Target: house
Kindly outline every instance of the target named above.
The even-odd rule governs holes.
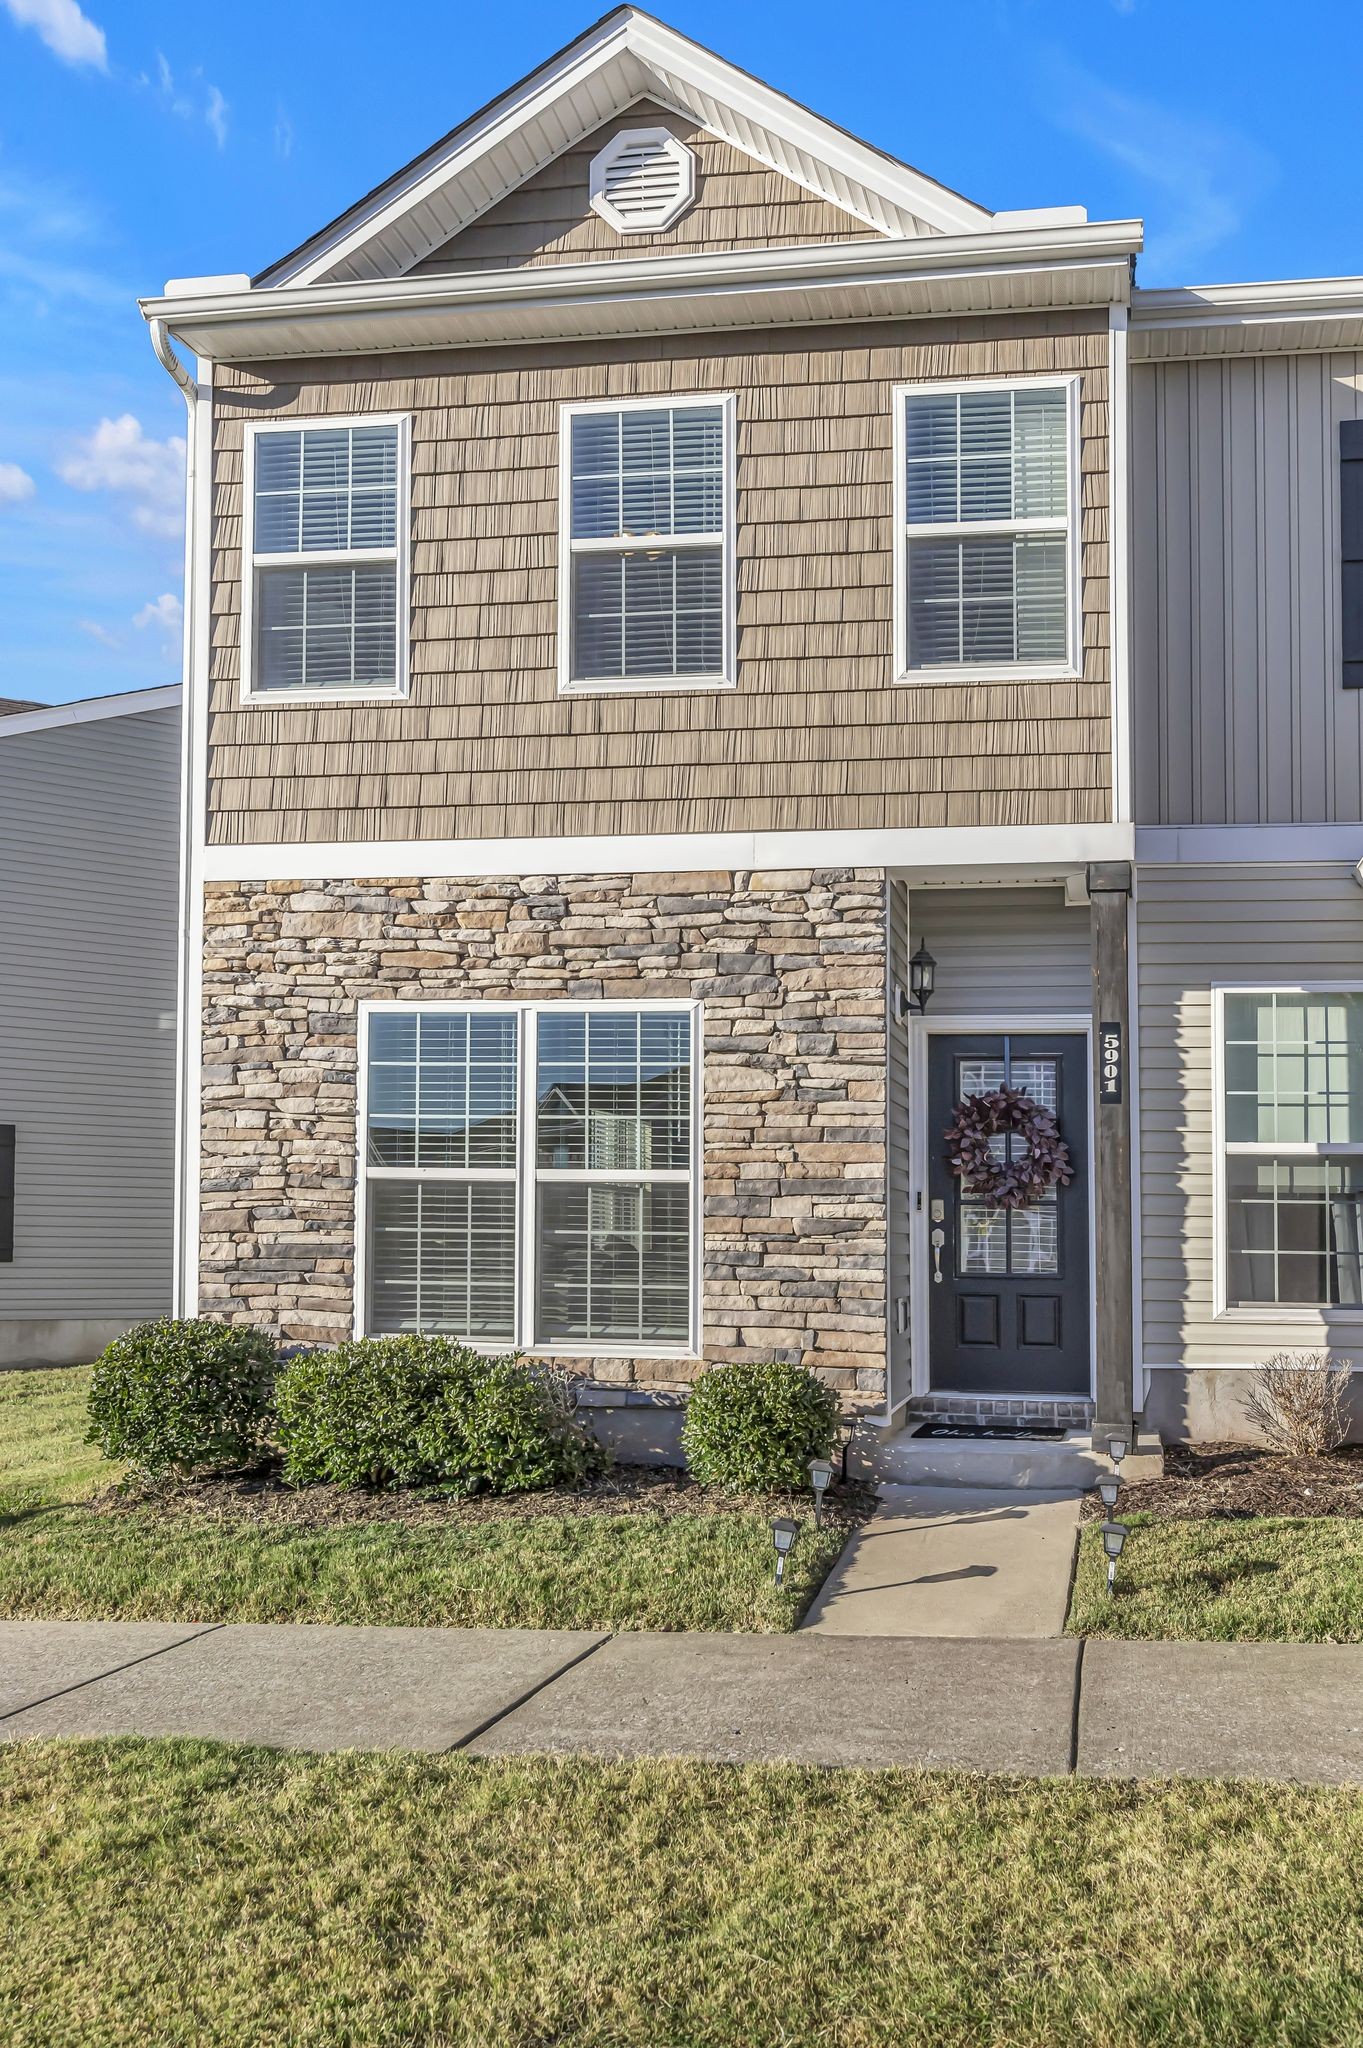
[[[75,1363],[90,1359],[130,1323],[171,1310],[173,1269],[180,690],[178,685],[48,707],[0,702],[0,1131],[0,1366]]]
[[[178,1297],[184,1309],[268,1326],[294,1342],[420,1327],[545,1357],[635,1397],[676,1391],[719,1360],[804,1359],[891,1433],[923,1413],[1207,1435],[1234,1431],[1244,1368],[1278,1347],[1363,1347],[1358,1215],[1363,1153],[1363,281],[1144,292],[1133,283],[1142,227],[1064,206],[994,213],[847,133],[631,6],[615,11],[260,275],[177,280],[143,309],[190,412],[187,890]],[[1017,1208],[996,1207],[952,1172],[944,1131],[991,1094],[1064,1147]],[[1000,1132],[990,1157],[1012,1171],[1031,1141]]]

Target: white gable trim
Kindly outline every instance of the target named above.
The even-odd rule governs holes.
[[[751,156],[882,233],[895,237],[983,232],[991,226],[992,214],[922,174],[890,159],[636,9],[618,10],[426,156],[261,277],[271,287],[400,277],[566,149],[643,98],[656,98]]]
[[[0,717],[0,739],[30,732],[179,707],[182,693],[180,684],[175,684],[44,707]]]

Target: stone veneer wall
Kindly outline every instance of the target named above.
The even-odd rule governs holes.
[[[721,1360],[805,1359],[848,1396],[883,1396],[886,1343],[886,996],[884,875],[878,870],[838,870],[433,880],[213,883],[205,889],[201,1313],[267,1326],[289,1341],[333,1342],[351,1334],[356,1126],[357,1006],[362,999],[701,999],[704,1003],[704,1359],[565,1358],[562,1363],[598,1379],[674,1387]]]

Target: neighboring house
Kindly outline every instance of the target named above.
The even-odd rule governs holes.
[[[190,407],[189,778],[180,1301],[304,1341],[422,1327],[550,1357],[602,1381],[674,1389],[717,1360],[802,1359],[887,1425],[923,1408],[1129,1426],[1134,1408],[1167,1433],[1235,1427],[1234,1370],[1283,1345],[1363,1350],[1357,1207],[1363,1176],[1363,589],[1363,286],[1356,281],[1171,293],[1133,289],[1140,222],[1091,223],[1077,206],[993,214],[832,125],[645,15],[620,9],[260,276],[178,280],[143,310]],[[1007,1080],[1057,1111],[1076,1177],[1011,1217],[962,1194],[941,1139],[958,1100]],[[916,1015],[910,992],[931,958],[936,990]]]
[[[172,1300],[174,1197],[176,948],[181,690],[176,686],[44,708],[0,706],[0,1151],[0,1365],[80,1362],[137,1319],[168,1312]]]

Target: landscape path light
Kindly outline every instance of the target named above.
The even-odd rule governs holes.
[[[824,1458],[811,1459],[808,1469],[815,1500],[815,1523],[817,1528],[822,1527],[822,1512],[824,1496],[833,1476],[833,1466],[831,1460]]]
[[[1119,1473],[1115,1472],[1099,1479],[1098,1488],[1102,1502],[1109,1518],[1118,1501],[1122,1483]]]
[[[1107,1560],[1107,1589],[1110,1597],[1114,1589],[1116,1566],[1129,1532],[1126,1524],[1114,1520],[1105,1520],[1101,1525],[1101,1536]]]
[[[1124,1437],[1114,1436],[1108,1439],[1108,1454],[1115,1468],[1119,1468],[1128,1451],[1128,1442]]]
[[[777,1555],[775,1582],[780,1587],[783,1583],[786,1560],[794,1545],[798,1532],[798,1524],[791,1518],[776,1518],[772,1526],[773,1539]]]

